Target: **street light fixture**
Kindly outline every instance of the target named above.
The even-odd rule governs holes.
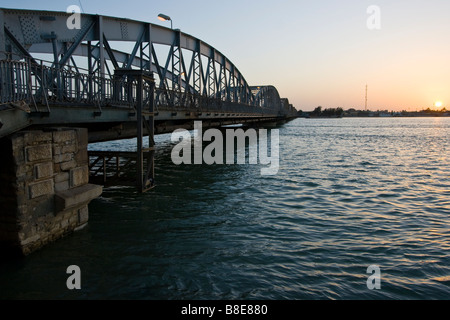
[[[171,29],[173,29],[172,20],[169,16],[163,14],[159,14],[158,17],[159,20],[164,21],[170,21],[171,23]]]

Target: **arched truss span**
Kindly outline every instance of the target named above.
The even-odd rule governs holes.
[[[276,110],[281,110],[282,106],[281,99],[277,90],[274,86],[255,86],[250,88],[254,96],[255,102],[257,106],[264,108],[268,108]]]
[[[5,26],[0,31],[0,52],[8,52],[15,59],[29,58],[34,60],[37,55],[43,54],[50,58],[52,67],[73,70],[100,78],[112,79],[116,69],[141,69],[155,73],[157,89],[156,102],[173,106],[181,105],[185,100],[182,96],[190,95],[243,105],[257,106],[277,114],[283,107],[276,87],[270,86],[250,87],[244,77],[233,63],[223,54],[203,41],[185,33],[149,23],[120,18],[85,14],[74,16],[68,13],[60,12],[0,9],[0,24]],[[73,19],[79,19],[79,29],[72,28]],[[97,89],[101,95],[104,88],[100,84]]]

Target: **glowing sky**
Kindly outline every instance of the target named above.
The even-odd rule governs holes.
[[[170,23],[158,21],[157,14],[164,13],[171,17],[175,28],[199,38],[225,54],[241,71],[250,85],[272,84],[276,86],[282,97],[287,97],[297,109],[311,110],[320,105],[324,107],[364,108],[365,86],[369,86],[369,109],[414,110],[433,106],[436,101],[442,101],[444,107],[450,107],[450,0],[444,0],[276,0],[228,0],[224,1],[200,0],[173,0],[155,1],[151,0],[105,1],[70,0],[50,1],[46,0],[32,1],[2,0],[0,7],[65,11],[68,6],[81,3],[84,12],[141,20],[170,27]],[[380,7],[380,30],[369,30],[366,22],[373,16],[366,11],[371,4]]]

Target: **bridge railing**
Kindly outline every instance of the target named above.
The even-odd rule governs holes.
[[[130,105],[130,95],[122,93],[126,90],[130,90],[130,85],[124,80],[116,80],[90,75],[84,72],[80,72],[80,68],[66,67],[62,69],[33,62],[29,58],[25,61],[0,60],[0,103],[4,104],[13,102],[24,101],[37,107],[38,104],[48,105],[54,103],[91,105],[106,106],[111,104],[120,105]]]
[[[216,98],[185,91],[181,92],[157,88],[155,90],[155,105],[157,110],[189,111],[191,112],[218,113],[223,113],[223,112],[240,114],[244,113],[261,114],[259,115],[273,114],[273,110],[256,106],[246,105],[236,102],[226,101]]]
[[[1,60],[0,63],[0,103],[16,102],[30,99],[30,86],[29,79],[30,81],[29,70],[26,64],[15,61]]]
[[[53,63],[27,58],[21,61],[5,60],[0,60],[0,104],[4,104],[22,101],[26,102],[30,108],[37,111],[44,106],[50,113],[52,105],[89,106],[94,106],[100,109],[110,107],[134,108],[136,104],[136,82],[130,81],[125,75],[111,77],[98,76],[98,73],[90,74],[88,70],[68,65],[61,68]],[[144,83],[144,102],[154,99],[155,111],[164,110],[221,113],[219,112],[248,113],[266,115],[275,113],[269,108],[265,108],[228,101],[219,98],[206,96],[185,90],[172,90],[160,88],[155,88],[153,97],[149,97],[149,83]]]

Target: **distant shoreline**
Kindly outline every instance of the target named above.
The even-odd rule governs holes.
[[[341,117],[323,116],[298,116],[299,118],[316,119],[332,119],[353,118],[430,118],[437,117],[435,118],[446,117],[450,117],[450,114],[446,114],[444,115],[404,115],[384,116],[367,116],[369,115],[361,116],[351,116],[345,115]]]
[[[384,116],[385,117],[373,116],[352,116],[332,117],[314,117],[298,116],[298,118],[313,119],[334,119],[353,118],[374,118],[378,119],[393,118],[446,118],[450,117],[450,115],[432,116],[422,116],[424,115],[418,116],[405,116],[399,115],[401,116],[392,116],[388,117]]]
[[[308,112],[299,112],[298,117],[302,118],[319,119],[328,119],[351,118],[396,118],[400,117],[405,118],[420,117],[424,118],[439,117],[450,117],[450,112],[388,112],[376,112],[364,111],[360,112],[356,111],[351,113],[345,112],[340,115],[321,115],[315,114]]]
[[[333,118],[356,117],[398,117],[446,117],[450,116],[450,111],[445,108],[438,110],[433,110],[430,108],[419,111],[408,111],[404,110],[400,111],[379,110],[375,111],[367,110],[359,110],[352,108],[345,110],[341,107],[333,108],[323,108],[319,106],[312,111],[305,112],[301,110],[298,111],[298,116],[305,118]]]

